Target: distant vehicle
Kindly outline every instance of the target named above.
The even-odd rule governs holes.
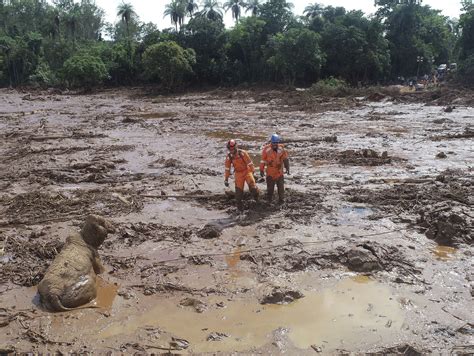
[[[456,71],[457,67],[457,63],[451,63],[449,66],[449,70],[452,71]]]
[[[439,65],[438,69],[437,67],[438,72],[443,72],[447,70],[447,64],[442,64],[440,65]]]

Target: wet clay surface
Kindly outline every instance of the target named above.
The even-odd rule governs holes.
[[[458,105],[448,112],[432,101],[412,100],[317,98],[308,103],[307,97],[282,91],[215,91],[173,96],[156,96],[137,90],[114,90],[91,95],[45,95],[44,100],[25,100],[25,93],[1,90],[0,103],[0,351],[68,352],[229,353],[312,354],[316,352],[472,353],[474,296],[473,251],[473,107]],[[90,212],[108,217],[116,227],[98,251],[107,271],[98,278],[98,298],[85,307],[65,313],[48,313],[40,307],[35,287],[70,233],[75,232]],[[262,146],[273,131],[282,134],[289,152],[292,174],[285,177],[287,192],[284,203],[254,202],[246,192],[243,215],[236,210],[233,190],[225,190],[223,179],[226,140],[236,137],[258,165]],[[265,182],[257,185],[265,193]]]

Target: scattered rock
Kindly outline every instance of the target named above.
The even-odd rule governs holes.
[[[444,152],[439,152],[436,156],[436,158],[440,159],[444,159],[448,157],[447,156]]]
[[[270,293],[263,296],[260,300],[260,304],[287,304],[304,297],[304,296],[300,291],[292,290],[281,287],[273,287]]]
[[[443,111],[448,113],[452,112],[455,108],[455,106],[451,106],[449,105],[443,109]]]

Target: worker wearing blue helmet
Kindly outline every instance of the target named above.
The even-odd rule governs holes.
[[[279,203],[284,203],[284,173],[283,166],[285,169],[286,174],[290,174],[290,168],[288,154],[281,141],[281,139],[279,135],[275,133],[270,137],[270,143],[265,146],[262,151],[262,158],[260,164],[260,175],[264,177],[266,167],[267,196],[267,200],[271,202],[272,201],[275,185],[277,185],[279,199]]]

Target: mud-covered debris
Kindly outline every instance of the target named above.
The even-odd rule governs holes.
[[[121,121],[124,123],[137,123],[141,121],[141,120],[137,118],[133,118],[129,116],[125,116],[125,118]]]
[[[223,227],[217,224],[213,223],[207,223],[202,229],[198,231],[197,235],[201,238],[206,239],[211,239],[216,238],[220,236],[223,230]]]
[[[277,286],[272,289],[270,293],[267,294],[260,298],[260,304],[287,304],[304,297],[304,295],[300,291],[288,289],[284,287],[279,287]]]
[[[346,259],[345,263],[350,270],[357,272],[369,272],[382,270],[383,268],[376,255],[375,255],[368,249],[361,246],[357,246],[352,248],[345,253],[345,257]]]
[[[461,172],[447,171],[435,179],[421,184],[400,184],[389,188],[377,190],[367,189],[352,189],[345,192],[348,196],[348,200],[352,202],[372,204],[382,210],[394,213],[396,219],[405,214],[411,215],[418,225],[424,228],[426,236],[440,243],[450,246],[454,246],[461,243],[472,244],[474,240],[472,230],[473,221],[471,208],[474,198],[472,179],[468,176],[463,176]]]
[[[311,344],[311,348],[315,351],[319,353],[321,353],[323,351],[321,347],[317,345],[313,344],[312,346]]]
[[[383,94],[378,92],[374,92],[366,97],[366,100],[369,101],[373,101],[377,102],[382,100],[386,98],[386,95]]]
[[[62,248],[64,243],[58,240],[46,241],[38,239],[30,240],[26,240],[16,237],[8,240],[4,247],[7,254],[12,256],[7,263],[0,263],[0,284],[10,281],[18,285],[29,287],[36,285],[42,279],[49,264],[52,261]]]
[[[453,123],[453,120],[446,118],[438,118],[440,119],[435,119],[432,121],[434,124],[438,124]]]
[[[430,350],[422,349],[420,349],[414,346],[412,346],[408,344],[404,344],[395,346],[392,347],[384,348],[375,352],[375,354],[388,355],[395,355],[416,356],[420,356],[426,354],[431,353]]]
[[[196,255],[198,256],[192,256],[188,257],[188,262],[195,265],[203,265],[207,264],[208,265],[212,265],[212,258],[208,256],[202,256]]]
[[[431,140],[436,141],[446,140],[455,139],[467,139],[474,138],[474,129],[468,126],[469,127],[465,127],[464,131],[460,133],[451,134],[434,136],[431,137]]]
[[[448,157],[447,156],[444,152],[439,152],[436,156],[436,158],[440,159],[444,159]]]
[[[180,161],[176,159],[171,158],[164,161],[164,167],[168,168],[171,167],[177,167],[180,163]]]
[[[218,332],[213,332],[209,334],[206,339],[208,341],[220,341],[226,338],[230,336],[224,333]]]
[[[337,136],[335,135],[330,135],[332,136],[327,136],[323,138],[324,142],[332,143],[336,143],[337,141]]]
[[[184,298],[184,299],[180,301],[179,305],[183,307],[191,307],[194,311],[198,313],[202,313],[207,310],[207,305],[203,302],[197,299],[193,298]]]
[[[463,205],[459,205],[453,206],[445,202],[441,202],[435,204],[421,207],[419,213],[420,215],[417,221],[418,224],[426,229],[425,234],[429,238],[441,245],[450,246],[456,246],[464,243],[470,245],[474,244],[474,234],[472,227],[474,224],[474,218],[471,214],[472,210]]]
[[[343,151],[338,154],[338,163],[345,165],[360,165],[375,166],[387,164],[391,163],[391,159],[386,151],[385,151],[380,154],[372,149],[363,149],[358,151],[354,150],[347,150]]]
[[[187,349],[189,346],[189,341],[183,339],[172,337],[172,339],[169,343],[170,347],[175,349],[180,350]]]
[[[119,227],[118,231],[118,240],[123,242],[129,246],[135,246],[147,241],[151,241],[156,242],[168,239],[178,242],[185,242],[190,240],[192,234],[192,230],[179,226],[171,226],[154,223],[135,222],[137,223],[127,223]]]

